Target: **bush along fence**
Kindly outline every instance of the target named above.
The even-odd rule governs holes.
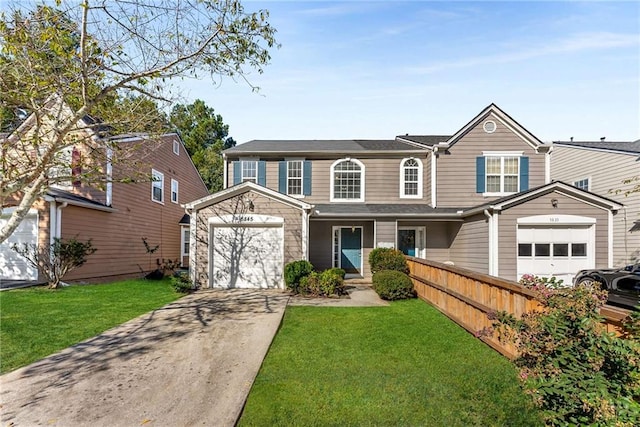
[[[407,256],[410,276],[418,296],[435,307],[447,316],[499,352],[512,359],[518,355],[513,344],[500,342],[496,336],[485,336],[477,333],[492,327],[493,322],[487,314],[504,311],[520,318],[525,313],[541,308],[535,292],[522,286],[515,282],[441,263]],[[623,320],[629,316],[630,311],[606,306],[600,310],[609,331],[620,334]]]

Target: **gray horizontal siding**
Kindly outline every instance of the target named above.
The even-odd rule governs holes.
[[[634,232],[627,231],[633,226],[634,221],[640,220],[640,193],[633,193],[626,196],[622,193],[633,185],[623,184],[623,180],[640,175],[640,162],[636,161],[637,155],[629,155],[558,146],[554,146],[551,158],[551,171],[552,179],[563,181],[570,184],[582,179],[589,178],[591,182],[591,191],[612,199],[624,204],[626,208],[614,216],[613,227],[613,238],[614,242],[613,259],[614,265],[618,266],[630,263],[640,258],[640,231]],[[616,194],[616,189],[623,192]]]
[[[454,227],[451,234],[452,238],[450,253],[450,257],[456,266],[467,268],[482,273],[488,274],[489,249],[488,236],[488,224],[486,218],[483,214],[479,214],[468,219],[457,227],[453,224]]]
[[[476,192],[476,158],[482,155],[482,151],[522,151],[524,156],[529,157],[529,189],[538,186],[545,184],[545,155],[536,153],[534,149],[494,117],[490,117],[497,125],[496,131],[490,134],[484,132],[482,127],[484,120],[463,137],[449,150],[450,154],[440,154],[437,161],[437,207],[459,207],[474,206],[489,201],[495,198],[486,198]]]

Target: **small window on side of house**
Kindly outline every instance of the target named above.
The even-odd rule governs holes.
[[[162,173],[152,169],[152,201],[160,203],[164,203],[163,192],[164,194],[164,176]]]
[[[173,152],[175,155],[179,155],[179,142],[177,140],[173,140]]]
[[[574,182],[573,184],[574,186],[583,190],[588,191],[590,190],[590,180],[589,178],[585,178]]]
[[[178,203],[178,196],[179,184],[177,180],[171,179],[171,201],[174,203]]]

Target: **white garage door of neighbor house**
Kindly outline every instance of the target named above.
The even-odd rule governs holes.
[[[210,263],[211,267],[210,286],[217,288],[271,288],[283,286],[283,229],[282,224],[263,226],[256,225],[246,226],[241,225],[235,226],[212,224],[210,247]]]
[[[38,230],[37,226],[38,222],[38,217],[36,211],[30,211],[12,235],[0,245],[0,280],[37,280],[37,269],[33,267],[21,256],[11,249],[12,244],[17,244],[21,247],[24,243],[31,244],[37,243]],[[9,211],[0,218],[0,228],[8,222]]]
[[[532,274],[543,277],[553,276],[564,281],[565,285],[570,285],[575,274],[582,269],[594,268],[595,264],[594,244],[595,232],[595,224],[524,225],[519,223],[517,232],[518,250],[517,263],[518,279],[525,274]]]

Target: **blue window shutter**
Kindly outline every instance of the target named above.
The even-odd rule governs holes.
[[[485,193],[485,157],[476,157],[476,193]]]
[[[279,164],[279,192],[285,194],[286,194],[287,190],[287,162],[285,161],[280,161]]]
[[[303,161],[303,195],[307,196],[311,195],[312,187],[312,166],[311,161]]]
[[[266,186],[266,162],[264,161],[258,161],[258,184],[264,186]]]
[[[241,162],[239,161],[234,161],[233,163],[232,161],[233,167],[233,185],[238,185],[241,181]]]
[[[520,157],[520,191],[524,191],[529,189],[529,157]]]

